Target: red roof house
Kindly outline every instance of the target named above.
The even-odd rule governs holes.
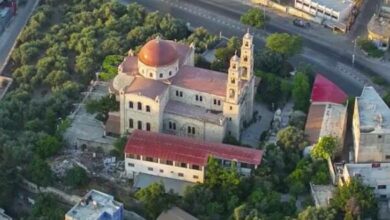
[[[125,154],[134,154],[163,159],[168,160],[184,162],[204,166],[207,164],[208,157],[211,156],[222,159],[229,160],[235,160],[239,162],[255,165],[260,165],[262,158],[263,152],[260,150],[249,148],[241,147],[225,144],[210,142],[206,142],[190,138],[158,133],[139,130],[135,130],[129,137],[128,141],[125,148]]]
[[[343,104],[348,98],[347,94],[341,89],[331,81],[326,78],[320,74],[317,74],[314,83],[311,96],[311,101],[312,103],[317,102],[328,102],[340,104]]]

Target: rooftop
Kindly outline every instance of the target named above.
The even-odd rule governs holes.
[[[12,218],[6,214],[5,215],[5,211],[4,210],[0,208],[0,220],[12,220]]]
[[[142,155],[164,159],[190,163],[205,166],[209,156],[227,160],[236,160],[239,162],[257,165],[261,163],[263,152],[255,149],[235,146],[231,145],[211,142],[206,142],[192,138],[182,137],[159,133],[149,132],[139,130],[135,130],[130,136],[125,148],[125,153]]]
[[[354,3],[350,0],[308,0],[304,0],[304,2],[315,2],[328,8],[330,8],[336,11],[342,11],[351,6]]]
[[[163,40],[158,37],[155,39],[151,40],[144,45],[141,49],[138,55],[139,60],[146,65],[151,66],[157,67],[160,66],[165,66],[173,63],[179,58],[178,54],[176,50],[171,44],[169,41]]]
[[[390,132],[390,109],[383,100],[373,87],[367,86],[363,88],[361,96],[356,98],[357,106],[359,114],[360,128],[361,131],[366,133],[375,132]]]
[[[377,163],[380,167],[373,167],[373,164],[369,163],[360,163],[358,164],[345,164],[345,168],[346,168],[350,177],[358,176],[362,178],[363,183],[370,185],[389,185],[390,183],[390,163]]]
[[[374,15],[370,20],[367,26],[369,32],[385,37],[390,38],[390,18],[388,19],[384,17],[380,16]]]
[[[164,111],[165,113],[177,115],[192,118],[198,120],[207,122],[219,125],[223,125],[225,118],[222,113],[223,112],[214,113],[202,107],[183,103],[178,101],[174,101],[170,100],[167,104]]]
[[[210,70],[191,66],[184,65],[180,67],[179,71],[173,80],[172,84],[181,87],[190,89],[215,95],[220,96],[226,96],[227,74],[220,72]]]
[[[102,216],[111,216],[115,214],[119,211],[123,213],[123,204],[118,202],[114,200],[113,196],[95,190],[91,190],[87,195],[66,214],[66,217],[70,218],[74,220],[92,220],[101,219]],[[105,219],[110,219],[109,217]]]
[[[345,124],[347,117],[347,107],[343,105],[339,104],[327,103],[313,103],[310,107],[308,116],[307,121],[305,127],[305,132],[311,145],[317,143],[319,138],[325,136],[330,135],[335,137],[342,138],[344,133]]]
[[[346,93],[331,81],[326,78],[322,75],[321,74],[317,74],[314,82],[311,97],[311,102],[328,102],[341,104],[345,103],[348,97]]]
[[[317,185],[310,183],[311,191],[315,204],[318,207],[325,207],[329,205],[329,201],[333,196],[334,191],[335,193],[335,186],[331,185]]]
[[[141,76],[136,76],[138,77],[135,77],[131,84],[125,88],[125,92],[128,93],[133,93],[148,97],[152,99],[154,99],[162,94],[168,87],[169,86],[162,81],[154,80],[145,78]]]
[[[109,112],[107,121],[106,121],[105,126],[105,130],[108,134],[109,133],[117,135],[120,135],[120,113],[118,112]]]
[[[157,220],[199,220],[188,213],[181,209],[175,206],[168,210],[164,211],[158,216]]]

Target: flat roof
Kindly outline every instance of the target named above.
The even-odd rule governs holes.
[[[357,107],[358,107],[360,127],[361,131],[366,133],[377,132],[383,133],[384,132],[390,132],[390,109],[383,100],[373,87],[369,86],[365,86],[360,97],[356,97]]]
[[[209,156],[227,160],[235,160],[239,162],[257,165],[261,163],[263,151],[245,147],[240,147],[226,144],[211,142],[207,142],[186,137],[182,137],[160,133],[150,132],[139,130],[135,130],[129,137],[124,151],[128,154],[135,154],[158,158],[175,161],[183,162],[205,166]]]
[[[349,176],[353,177],[356,176],[360,176],[362,179],[363,183],[370,185],[389,185],[390,183],[390,163],[376,163],[380,165],[379,167],[373,167],[373,163],[367,163],[359,164],[361,163],[357,164],[345,164],[345,168],[348,170]]]
[[[388,18],[383,17],[375,15],[374,14],[367,25],[368,31],[381,36],[381,37],[385,37],[390,38],[390,19]]]
[[[340,139],[343,137],[345,120],[347,119],[347,107],[343,105],[339,104],[329,103],[318,103],[310,105],[307,121],[305,127],[305,132],[311,145],[317,143],[319,138],[325,136],[331,135]],[[343,141],[344,140],[338,140]]]
[[[87,193],[83,199],[70,210],[68,212],[66,215],[74,219],[81,220],[94,220],[99,219],[103,215],[112,215],[118,211],[119,209],[123,209],[123,204],[115,201],[113,196],[104,193],[96,190],[92,190]]]
[[[317,185],[310,183],[311,188],[311,192],[314,200],[317,207],[325,207],[329,205],[329,200],[332,198],[336,188],[332,185]]]
[[[133,187],[138,188],[145,188],[154,183],[162,183],[164,186],[166,192],[172,191],[180,195],[184,195],[185,191],[187,188],[195,185],[195,183],[182,180],[174,179],[166,177],[161,176],[157,176],[144,173],[140,173],[138,174],[137,174],[134,180]]]
[[[224,115],[220,112],[214,112],[207,109],[199,106],[191,105],[177,101],[175,101],[169,100],[164,110],[164,113],[172,114],[191,118],[202,121],[208,122],[222,126],[225,119]]]
[[[342,11],[347,8],[354,3],[352,1],[348,0],[304,0],[304,2],[310,2],[317,3],[320,5],[322,5],[328,8],[330,8],[336,11]]]

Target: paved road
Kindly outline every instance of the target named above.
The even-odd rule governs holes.
[[[25,25],[35,7],[35,6],[39,0],[29,0],[31,1],[27,1],[27,4],[19,9],[17,13],[17,16],[14,17],[10,24],[7,28],[0,36],[0,76],[6,64],[8,55],[12,52],[13,46],[15,42],[17,37]]]
[[[209,30],[211,33],[218,34],[222,31],[223,35],[228,37],[235,36],[241,36],[246,32],[246,28],[236,20],[219,14],[215,11],[211,11],[185,3],[181,0],[122,0],[123,3],[136,2],[144,6],[150,10],[158,10],[166,13],[170,13],[176,17],[191,23],[191,26],[197,27],[202,26]],[[331,80],[335,82],[350,95],[359,95],[361,92],[362,86],[366,83],[353,77],[353,73],[347,72],[341,74],[337,68],[339,65],[339,56],[331,54],[326,56],[316,51],[306,47],[304,52],[301,56],[297,56],[293,61],[297,64],[299,63],[310,64],[314,70],[323,74]],[[259,30],[255,32],[255,45],[264,45],[264,39],[267,35],[263,31]],[[200,2],[198,0],[193,2]]]

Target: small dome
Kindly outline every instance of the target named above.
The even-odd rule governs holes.
[[[144,64],[148,66],[158,67],[159,66],[165,66],[174,63],[178,58],[178,54],[176,50],[168,41],[164,40],[162,40],[157,37],[156,39],[151,40],[144,45],[140,51],[138,55],[139,60]]]

